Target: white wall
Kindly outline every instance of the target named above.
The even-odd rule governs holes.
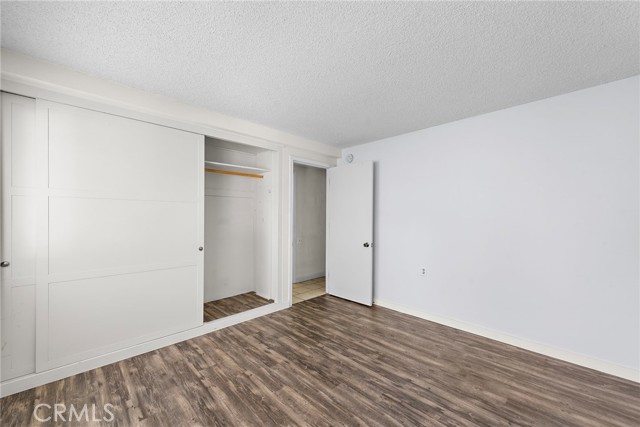
[[[205,173],[205,211],[204,292],[204,301],[208,302],[249,292],[256,291],[255,273],[256,257],[256,235],[261,227],[257,222],[256,212],[258,179],[238,176],[212,173]],[[208,138],[205,147],[205,160],[248,166],[255,166],[256,160],[255,154],[217,147],[218,141]]]
[[[353,153],[356,160],[376,161],[375,300],[469,323],[632,369],[639,369],[640,324],[639,313],[639,80],[638,76],[612,83],[344,150],[343,155]],[[425,265],[428,276],[421,277],[418,270]]]
[[[325,249],[326,239],[325,235],[326,223],[326,170],[319,168],[295,164],[294,168],[295,210],[295,234],[294,245],[295,251],[294,282],[325,276]]]

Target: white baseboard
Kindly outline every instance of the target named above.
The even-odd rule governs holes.
[[[13,394],[97,368],[164,347],[240,323],[249,320],[287,308],[289,305],[273,303],[244,312],[206,323],[201,326],[185,331],[143,343],[96,357],[38,373],[30,374],[0,383],[0,398]]]
[[[319,272],[321,273],[317,273],[300,276],[296,276],[294,279],[294,283],[315,279],[323,277],[325,277],[325,272]]]
[[[373,304],[406,314],[477,335],[544,355],[578,365],[636,382],[640,382],[640,371],[588,356],[526,339],[521,338],[475,324],[429,313],[423,312],[392,303],[376,299]]]

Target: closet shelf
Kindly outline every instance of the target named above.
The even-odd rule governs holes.
[[[246,176],[256,175],[260,176],[270,171],[269,169],[247,166],[211,161],[205,161],[205,170],[212,172],[217,172],[222,173],[226,172],[234,174],[240,174]]]

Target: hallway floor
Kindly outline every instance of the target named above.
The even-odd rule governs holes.
[[[293,284],[292,297],[293,295],[293,304],[294,304],[317,297],[326,294],[325,276],[320,278],[318,278],[296,283]]]

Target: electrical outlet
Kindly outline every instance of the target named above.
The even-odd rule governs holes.
[[[297,240],[297,245],[301,245],[303,244],[303,240],[300,238],[298,239]]]

